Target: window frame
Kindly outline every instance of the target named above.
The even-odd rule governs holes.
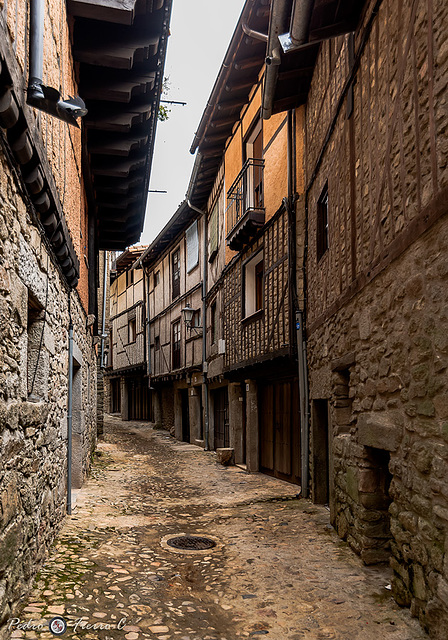
[[[129,318],[128,321],[128,344],[133,344],[136,342],[137,334],[137,330],[136,317],[134,316],[133,318]],[[131,325],[135,328],[131,331]],[[132,337],[132,332],[133,334],[133,340]]]
[[[180,369],[182,367],[181,358],[181,345],[182,341],[181,336],[181,322],[180,318],[173,322],[171,328],[172,350],[172,370]],[[178,340],[175,338],[178,337]]]
[[[247,259],[243,262],[242,267],[242,319],[243,321],[263,315],[265,305],[264,296],[265,269],[264,260],[264,248],[262,246]],[[250,277],[253,281],[250,295],[254,296],[249,306],[249,289],[248,285],[249,275],[249,269],[253,272]],[[261,274],[257,272],[257,267],[262,262]],[[261,296],[261,306],[257,309],[259,296]],[[258,286],[262,289],[257,291]]]
[[[190,274],[195,268],[199,266],[199,229],[198,220],[196,220],[185,230],[186,258],[185,257],[187,274]],[[192,244],[194,240],[196,237],[196,245]],[[190,263],[190,261],[192,254],[193,257]]]
[[[174,300],[180,296],[181,290],[180,284],[181,276],[181,266],[180,245],[171,253],[171,282],[172,296],[172,300]],[[175,258],[177,256],[177,268],[175,271]],[[175,279],[176,272],[178,275],[177,282]]]
[[[317,201],[316,224],[316,257],[318,263],[329,250],[329,203],[328,180],[325,184]]]

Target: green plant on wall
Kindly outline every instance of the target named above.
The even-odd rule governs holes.
[[[159,104],[158,116],[158,120],[161,122],[168,120],[171,109],[170,109],[164,105]],[[166,98],[170,89],[170,84],[169,77],[164,77],[161,96],[162,98]]]

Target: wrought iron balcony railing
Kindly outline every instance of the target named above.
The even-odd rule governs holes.
[[[264,183],[263,179],[264,159],[249,158],[246,162],[227,194],[228,205],[227,210],[227,219],[229,232],[227,236],[227,242],[230,247],[239,250],[244,243],[258,228],[264,224],[264,202],[263,193]],[[241,237],[243,232],[245,240]]]

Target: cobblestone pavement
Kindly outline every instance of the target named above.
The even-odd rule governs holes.
[[[156,431],[142,423],[126,423],[109,416],[104,441],[100,442],[91,477],[80,493],[71,517],[67,518],[47,561],[35,582],[35,587],[19,615],[23,624],[43,625],[41,629],[23,631],[11,625],[12,638],[54,638],[47,626],[52,617],[60,615],[70,623],[65,636],[74,639],[230,640],[265,636],[273,640],[361,639],[423,640],[427,638],[416,621],[394,603],[386,586],[391,581],[388,568],[366,568],[331,528],[327,509],[296,498],[297,487],[260,474],[248,474],[236,467],[226,468],[216,464],[214,454],[175,440],[163,431]],[[181,555],[161,545],[162,537],[178,533],[204,534],[220,541],[213,550]]]

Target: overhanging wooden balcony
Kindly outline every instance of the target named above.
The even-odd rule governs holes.
[[[227,244],[232,250],[239,251],[253,238],[265,222],[265,212],[263,198],[263,181],[264,159],[249,158],[246,162],[241,171],[227,193],[228,204],[227,211],[227,217],[229,233],[226,238]]]

